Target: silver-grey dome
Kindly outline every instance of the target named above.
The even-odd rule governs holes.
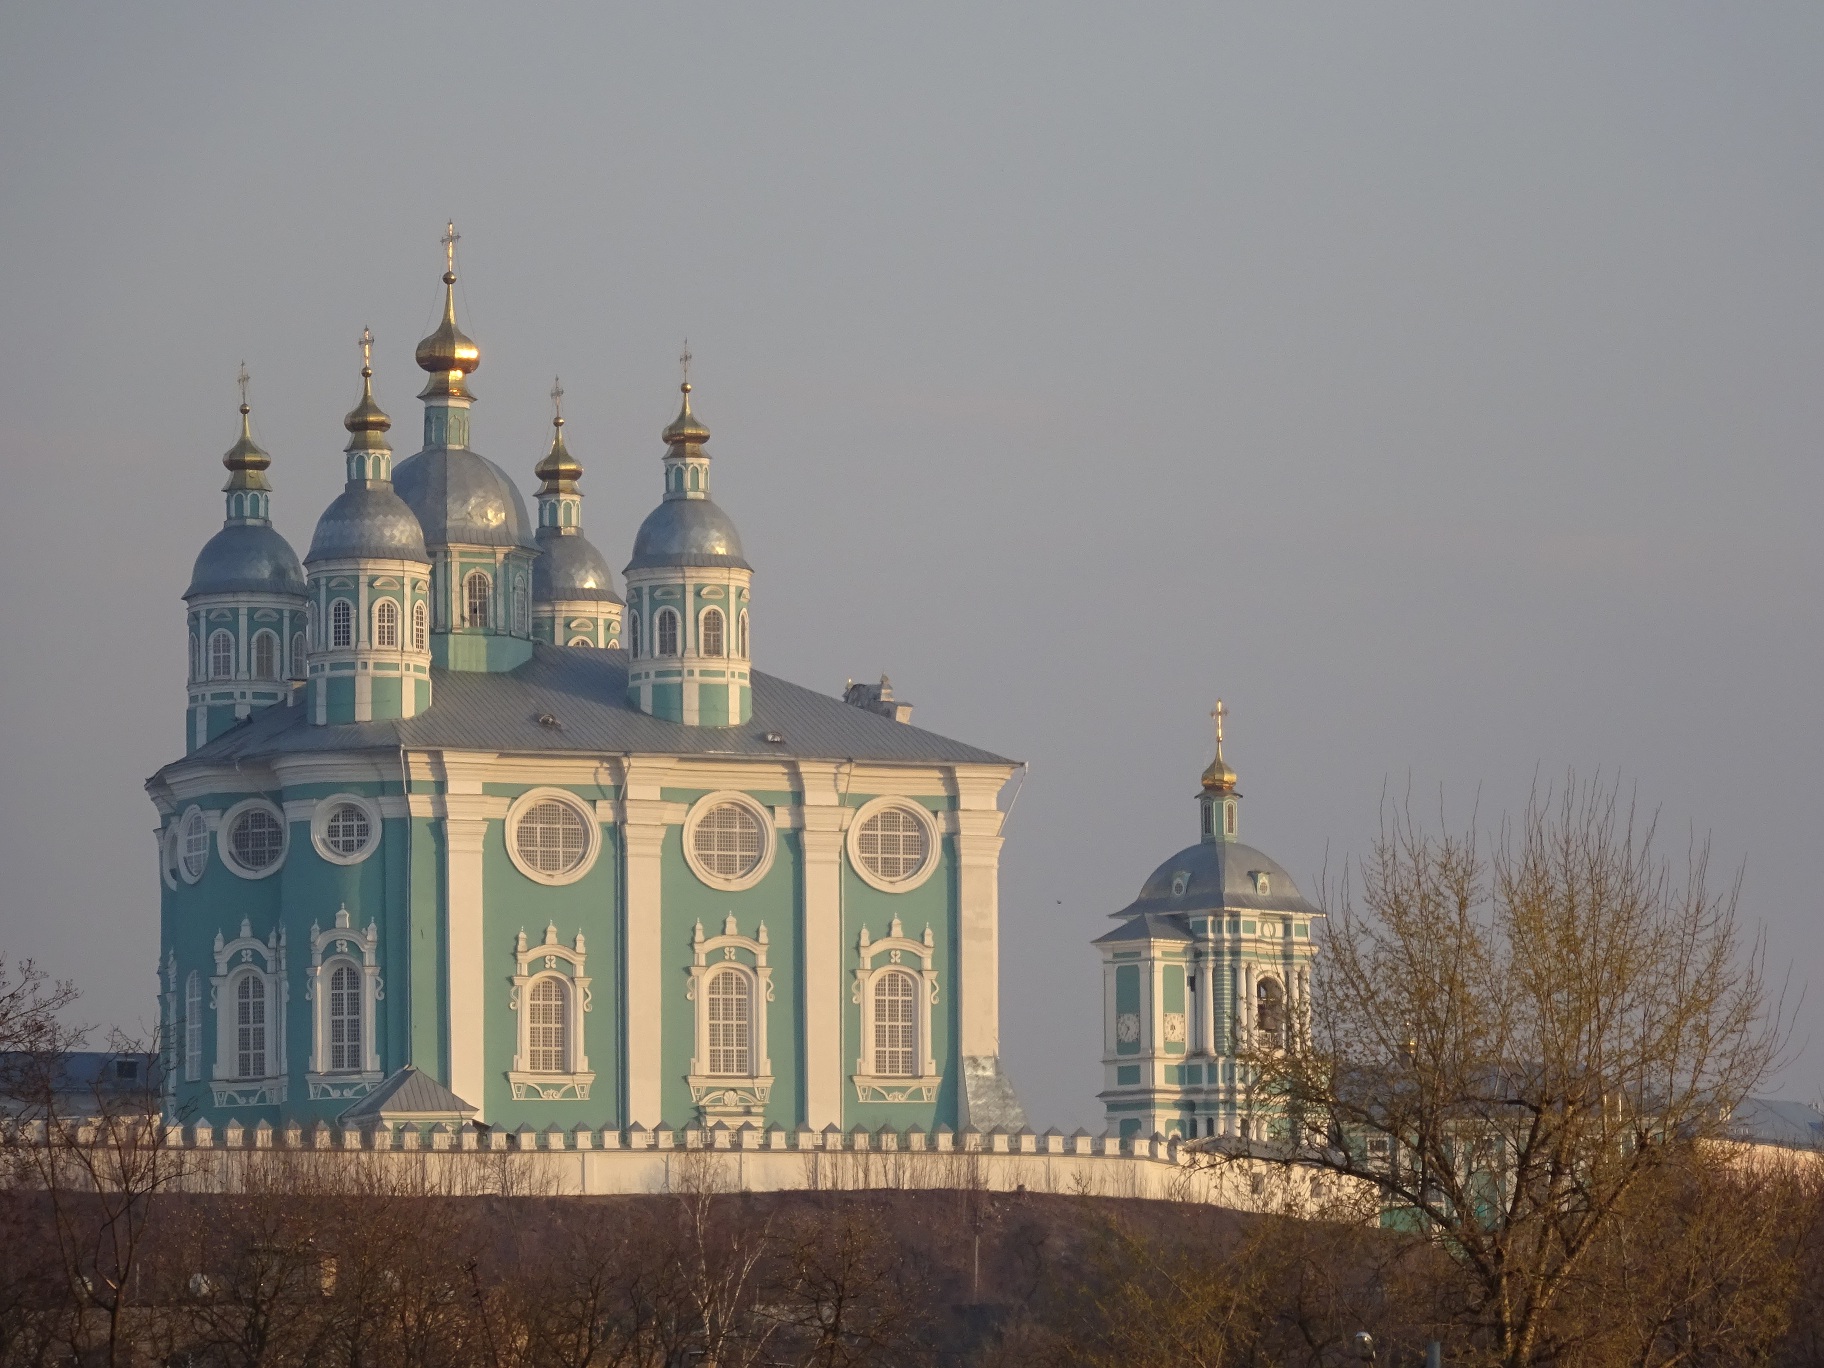
[[[207,542],[195,561],[191,583],[183,597],[187,599],[204,595],[249,592],[304,596],[307,591],[304,575],[295,551],[277,530],[266,523],[238,523],[226,525]]]
[[[413,510],[389,485],[347,487],[326,509],[317,524],[306,562],[354,558],[367,558],[428,562],[424,536]]]
[[[623,601],[616,591],[613,573],[599,551],[580,532],[560,533],[557,529],[540,527],[537,535],[541,553],[533,563],[533,598],[534,602],[596,601],[618,603]]]
[[[1237,842],[1210,841],[1187,847],[1162,864],[1148,877],[1136,901],[1114,915],[1125,918],[1145,913],[1180,914],[1222,909],[1314,915],[1320,911],[1305,899],[1283,867],[1257,849]],[[1266,875],[1267,892],[1261,893],[1256,876]]]
[[[429,448],[398,464],[393,473],[394,487],[416,515],[426,544],[434,547],[454,544],[535,548],[531,524],[520,489],[503,469],[467,448]]]
[[[739,536],[731,520],[713,501],[705,499],[668,499],[655,508],[639,528],[627,572],[654,566],[669,566],[753,568],[745,561]]]

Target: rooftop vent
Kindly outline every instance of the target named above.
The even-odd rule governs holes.
[[[909,723],[913,708],[910,703],[895,700],[890,680],[884,673],[877,685],[858,684],[851,679],[847,683],[843,697],[844,702],[885,717],[899,723]]]

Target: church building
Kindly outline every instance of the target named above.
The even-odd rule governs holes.
[[[1102,1093],[1109,1130],[1122,1136],[1239,1137],[1266,1139],[1277,1115],[1269,1100],[1250,1095],[1248,1056],[1284,1044],[1309,1021],[1313,930],[1324,914],[1305,899],[1280,864],[1239,840],[1241,798],[1236,777],[1223,758],[1223,704],[1217,702],[1215,759],[1203,773],[1198,802],[1201,838],[1157,867],[1131,904],[1112,915],[1121,925],[1096,940],[1103,967],[1104,1029]]]
[[[512,475],[470,445],[478,346],[457,326],[452,228],[441,323],[420,345],[423,448],[395,465],[366,336],[358,400],[344,419],[346,486],[323,513],[302,561],[272,524],[271,456],[255,442],[244,381],[239,438],[226,454],[226,521],[198,556],[185,599],[189,651],[184,750],[146,784],[158,812],[162,1001],[170,1114],[223,1126],[399,1116],[518,1129],[593,1127],[980,1128],[1024,1123],[998,1060],[998,798],[1016,762],[912,726],[887,689],[830,697],[752,668],[765,634],[737,526],[711,496],[710,431],[693,411],[691,384],[661,440],[657,504],[637,533],[620,582],[584,530],[582,475],[557,412],[531,515]],[[1147,1006],[1178,1001],[1190,955],[1146,941]],[[1151,1062],[1161,1025],[1135,1037]]]

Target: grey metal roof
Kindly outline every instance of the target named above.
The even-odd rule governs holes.
[[[369,1093],[340,1114],[341,1120],[388,1119],[398,1117],[427,1118],[463,1118],[475,1114],[479,1108],[466,1102],[441,1083],[408,1064],[390,1076]]]
[[[351,485],[331,503],[320,517],[306,558],[307,562],[362,557],[429,563],[422,530],[414,513],[389,484]]]
[[[292,753],[384,749],[471,749],[518,753],[561,752],[792,757],[895,763],[1015,763],[988,751],[946,738],[757,671],[752,675],[753,717],[749,723],[729,728],[692,727],[643,714],[626,700],[627,655],[623,651],[557,647],[536,642],[532,659],[509,673],[433,672],[433,707],[413,718],[324,726],[310,725],[305,706],[271,706],[165,769],[174,770],[191,763],[222,764]],[[767,742],[768,732],[782,736],[780,743]],[[540,724],[540,715],[553,718],[555,724]]]
[[[1150,912],[1179,915],[1224,909],[1240,911],[1322,915],[1320,910],[1306,900],[1284,868],[1259,850],[1238,842],[1215,840],[1188,847],[1160,865],[1145,882],[1138,899],[1112,916],[1124,918]],[[1255,872],[1267,874],[1268,892],[1264,896],[1256,892]],[[1173,893],[1179,875],[1186,875],[1181,892]]]
[[[471,449],[438,447],[424,449],[398,465],[393,472],[393,485],[418,518],[426,544],[433,547],[455,544],[536,548],[522,493],[507,472]]]
[[[1099,945],[1127,941],[1153,940],[1190,942],[1193,938],[1180,918],[1169,915],[1154,913],[1141,913],[1091,943]]]
[[[600,552],[578,531],[565,532],[542,526],[537,531],[537,542],[542,552],[533,565],[533,601],[538,602],[582,601],[623,602],[616,590],[613,573]]]
[[[752,569],[745,559],[739,535],[728,515],[708,498],[667,497],[644,521],[636,535],[632,557],[625,571],[654,566],[726,567]]]
[[[1731,1116],[1728,1129],[1734,1138],[1748,1142],[1802,1148],[1824,1148],[1824,1112],[1812,1104],[1771,1099],[1750,1097],[1743,1100]]]
[[[270,523],[243,522],[226,524],[205,544],[195,561],[191,583],[183,596],[186,600],[204,595],[249,592],[304,596],[307,591],[304,574],[294,549]]]

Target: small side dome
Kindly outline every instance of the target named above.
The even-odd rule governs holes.
[[[519,487],[505,471],[469,448],[428,448],[402,462],[393,472],[393,484],[417,517],[425,542],[434,547],[454,544],[538,548],[530,532],[531,522]]]
[[[533,599],[536,604],[577,601],[624,602],[615,587],[614,576],[604,557],[585,537],[576,533],[556,534],[556,529],[540,528],[538,538],[542,553],[533,564]]]
[[[295,551],[277,530],[267,523],[232,523],[222,528],[205,544],[195,561],[191,583],[183,596],[186,600],[205,595],[236,593],[267,593],[304,597],[307,592],[304,574]]]
[[[636,535],[632,557],[625,572],[663,566],[752,568],[745,559],[740,539],[732,520],[713,502],[705,497],[664,501],[645,519]]]
[[[391,487],[382,484],[348,487],[329,505],[319,520],[305,561],[313,563],[326,560],[363,558],[429,562],[423,532],[412,510]]]

